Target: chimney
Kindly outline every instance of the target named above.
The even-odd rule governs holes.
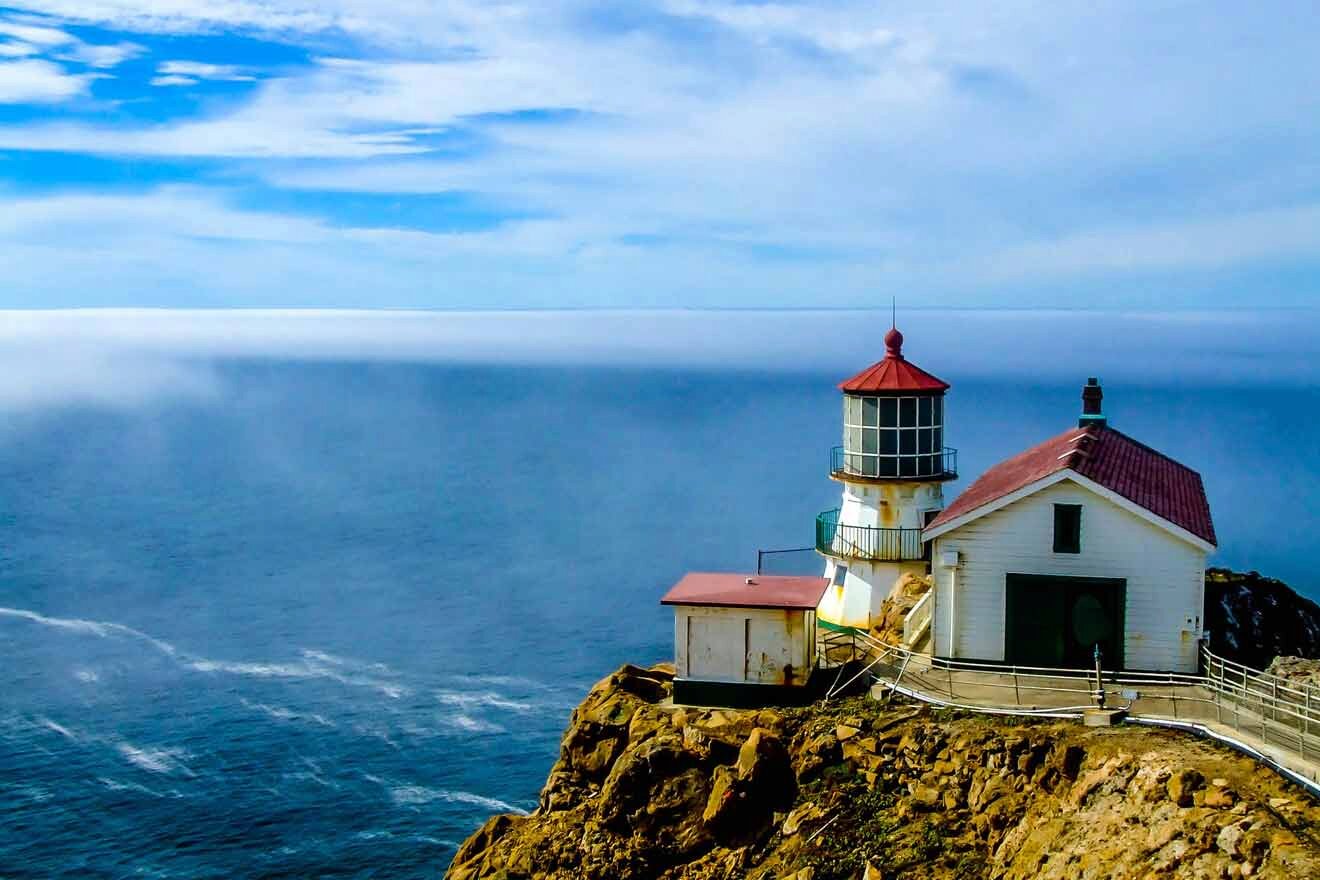
[[[1083,405],[1082,414],[1079,420],[1079,427],[1086,427],[1092,425],[1103,427],[1107,425],[1107,420],[1103,414],[1102,409],[1103,392],[1098,379],[1094,377],[1089,377],[1082,391],[1082,401]]]

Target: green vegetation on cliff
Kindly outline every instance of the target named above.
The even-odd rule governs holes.
[[[812,880],[898,878],[1285,878],[1320,877],[1320,810],[1305,793],[1238,754],[1176,733],[1140,728],[1087,729],[1070,722],[1012,720],[962,715],[856,699],[793,710],[697,710],[667,706],[672,669],[625,667],[595,686],[569,722],[558,759],[532,816],[494,816],[458,851],[447,875],[452,880],[484,878],[739,878]]]

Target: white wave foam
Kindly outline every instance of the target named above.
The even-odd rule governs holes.
[[[176,790],[169,793],[160,792],[135,782],[124,782],[106,777],[98,777],[98,782],[111,791],[133,792],[158,798],[175,797],[182,797]]]
[[[545,691],[562,690],[560,685],[550,683],[521,676],[515,676],[503,674],[472,674],[466,675],[454,676],[454,680],[463,682],[488,685],[506,686]]]
[[[220,673],[259,678],[312,679],[327,679],[352,687],[372,688],[393,699],[397,699],[411,691],[402,685],[367,676],[346,674],[326,665],[305,660],[289,663],[266,663],[223,661],[204,658],[193,658],[184,664],[187,668],[204,673]]]
[[[303,713],[281,706],[275,706],[263,703],[249,701],[245,698],[240,698],[240,702],[247,708],[264,713],[272,718],[283,721],[308,721],[326,727],[337,727],[335,723],[318,713]]]
[[[479,733],[501,733],[505,729],[499,725],[461,713],[455,715],[445,716],[442,720],[446,725],[466,732]]]
[[[380,673],[392,673],[391,669],[385,663],[362,661],[356,660],[313,649],[303,649],[302,656],[307,660],[349,669],[364,670]]]
[[[100,677],[97,671],[89,668],[83,667],[74,670],[73,676],[79,681],[85,683],[94,683],[98,681]]]
[[[406,686],[377,676],[392,674],[388,667],[379,663],[363,663],[315,650],[303,651],[301,661],[277,663],[226,661],[197,656],[178,650],[174,645],[123,624],[85,619],[52,617],[26,609],[0,607],[0,617],[10,617],[52,628],[104,638],[123,636],[142,641],[154,647],[162,653],[179,661],[185,668],[202,673],[220,673],[261,678],[324,678],[352,687],[372,688],[393,699],[398,699],[412,692]],[[356,674],[352,670],[368,670],[379,675]],[[75,673],[83,681],[96,681],[95,672],[90,679]]]
[[[380,829],[359,831],[355,836],[356,839],[365,841],[384,840],[402,840],[455,848],[459,845],[453,841],[436,838],[431,836],[418,834],[398,835],[388,830]]]
[[[58,734],[72,741],[79,741],[80,737],[76,733],[52,720],[43,716],[38,716],[36,719],[41,726]]]
[[[479,707],[490,707],[525,714],[536,710],[537,706],[530,702],[514,700],[502,694],[489,691],[477,693],[468,693],[443,690],[436,692],[436,697],[441,703],[465,709]]]
[[[44,626],[106,638],[116,635],[126,636],[144,641],[166,654],[173,657],[178,652],[174,646],[125,625],[112,622],[98,621],[76,618],[63,618],[46,616],[26,609],[0,607],[0,616],[18,618]]]
[[[139,768],[153,773],[168,774],[178,772],[188,776],[195,775],[182,761],[189,756],[185,750],[177,748],[146,748],[138,747],[126,742],[121,742],[116,745],[117,751],[128,761]]]
[[[526,816],[526,811],[500,800],[460,790],[435,789],[417,785],[399,785],[389,789],[390,798],[397,806],[409,806],[422,805],[436,801],[451,803],[460,803],[478,806],[494,811],[518,813]]]
[[[40,786],[24,785],[5,786],[19,796],[25,797],[31,801],[37,803],[48,801],[53,797],[52,793],[48,790]]]

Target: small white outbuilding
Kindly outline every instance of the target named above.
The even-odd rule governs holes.
[[[989,469],[931,522],[922,536],[932,544],[933,602],[930,649],[936,656],[1055,668],[1090,668],[1097,646],[1106,669],[1196,672],[1203,622],[1205,561],[1217,542],[1203,483],[1198,473],[1110,427],[1101,411],[1101,388],[1093,378],[1084,389],[1082,420],[1074,427]]]
[[[685,575],[660,601],[674,609],[674,651],[676,670],[673,694],[675,703],[734,707],[802,703],[812,699],[811,676],[816,664],[816,608],[828,584],[824,577],[798,577],[696,572]]]

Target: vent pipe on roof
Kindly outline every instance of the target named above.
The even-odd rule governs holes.
[[[1103,392],[1099,380],[1094,377],[1089,377],[1082,391],[1082,401],[1083,405],[1082,414],[1079,420],[1079,427],[1086,427],[1092,425],[1100,427],[1106,426],[1107,420],[1103,414],[1102,407]]]

